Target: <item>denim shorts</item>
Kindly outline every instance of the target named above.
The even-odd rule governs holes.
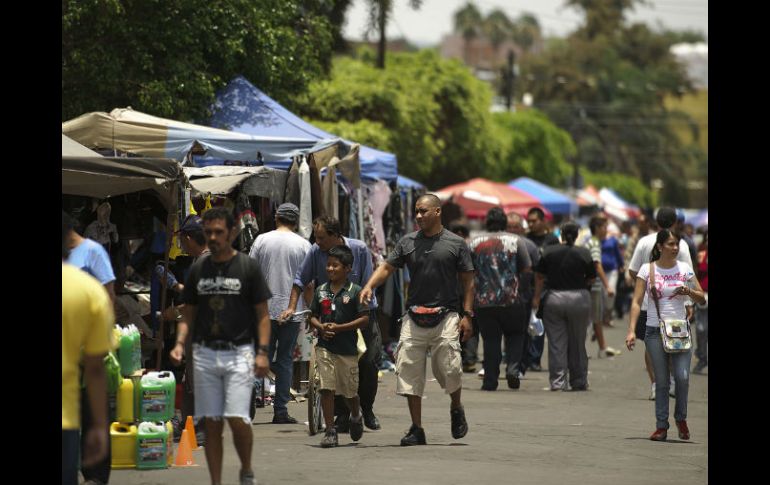
[[[647,325],[646,326],[647,320],[647,311],[642,310],[639,314],[636,324],[635,329],[636,339],[644,341]]]
[[[254,378],[255,351],[253,345],[247,344],[239,346],[234,350],[214,350],[199,344],[193,344],[195,411],[195,418],[204,417],[216,419],[235,417],[243,418],[245,422],[250,423],[250,407]]]

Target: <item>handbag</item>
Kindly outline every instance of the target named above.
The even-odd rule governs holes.
[[[445,307],[429,307],[413,305],[408,310],[409,315],[413,322],[419,327],[430,328],[437,326],[442,321],[444,317],[449,311],[449,309]]]
[[[685,319],[662,319],[660,314],[657,291],[654,284],[654,263],[650,263],[650,277],[649,281],[650,291],[657,311],[663,347],[665,352],[670,353],[688,352],[692,347],[692,342],[689,322]]]

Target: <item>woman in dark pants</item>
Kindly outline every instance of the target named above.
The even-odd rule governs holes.
[[[562,244],[545,247],[541,258],[535,270],[535,295],[533,299],[533,309],[538,309],[543,304],[543,321],[548,342],[549,355],[548,360],[550,387],[552,391],[565,390],[588,390],[588,360],[585,345],[586,332],[590,321],[590,294],[587,288],[596,276],[596,269],[588,249],[574,246],[580,227],[571,221],[564,224],[561,229]],[[547,279],[549,291],[541,301],[542,291]]]

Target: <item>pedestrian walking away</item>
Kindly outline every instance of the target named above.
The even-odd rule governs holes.
[[[705,302],[705,297],[691,266],[676,260],[679,250],[680,238],[667,228],[657,233],[656,242],[651,254],[650,263],[641,267],[638,272],[629,319],[629,326],[625,344],[629,350],[633,350],[636,338],[635,327],[643,299],[647,301],[648,308],[645,339],[646,349],[652,361],[657,389],[655,403],[656,428],[649,439],[656,441],[666,441],[669,424],[669,406],[668,385],[669,373],[672,371],[676,385],[674,417],[680,439],[689,440],[690,434],[687,424],[687,405],[692,348],[682,352],[668,353],[663,346],[660,327],[662,319],[686,320],[685,300],[689,299],[701,304]]]
[[[588,389],[588,360],[585,340],[590,318],[590,309],[591,297],[588,289],[595,279],[597,266],[586,248],[574,246],[580,228],[575,222],[567,222],[561,226],[562,245],[545,248],[535,271],[535,294],[533,298],[533,309],[538,309],[542,306],[543,323],[548,337],[549,359],[548,363],[550,387],[551,391],[567,390],[584,391]]]
[[[361,302],[368,303],[371,299],[374,288],[381,286],[397,268],[408,267],[411,279],[407,305],[408,311],[403,317],[396,358],[397,394],[406,396],[412,422],[410,429],[401,441],[401,446],[426,445],[426,437],[421,420],[422,398],[426,380],[427,352],[431,353],[431,367],[437,382],[451,398],[450,411],[452,436],[455,440],[467,435],[468,428],[461,400],[462,371],[460,339],[467,341],[472,335],[474,282],[473,265],[468,247],[464,240],[441,225],[441,200],[433,194],[420,196],[415,205],[415,219],[420,230],[406,235],[397,244],[385,262],[380,265],[361,291]],[[461,301],[456,282],[459,275],[462,281],[463,293]]]
[[[297,420],[288,414],[287,404],[290,398],[290,389],[293,372],[293,353],[304,318],[299,318],[293,315],[281,320],[281,315],[287,307],[290,300],[294,276],[300,267],[311,246],[309,242],[294,232],[299,220],[299,208],[291,203],[284,203],[277,208],[275,217],[276,229],[258,236],[250,249],[250,256],[256,260],[262,272],[266,277],[272,296],[268,302],[271,325],[271,334],[268,361],[272,363],[275,373],[275,396],[272,424],[296,424]],[[298,302],[298,312],[304,311],[304,302],[301,297]]]
[[[313,221],[313,232],[315,240],[295,276],[288,308],[281,315],[281,319],[287,319],[296,311],[301,292],[313,282],[316,288],[329,280],[326,272],[328,253],[333,246],[346,245],[352,250],[354,259],[349,276],[350,281],[362,287],[372,274],[372,254],[363,241],[342,236],[340,222],[333,217],[323,216]],[[362,332],[367,348],[366,354],[358,361],[359,371],[359,384],[358,393],[361,403],[365,426],[373,430],[381,429],[381,425],[374,412],[374,404],[377,392],[379,365],[381,358],[382,340],[376,317],[377,301],[374,297],[369,303],[369,322]],[[335,398],[335,415],[337,419],[335,425],[340,432],[347,432],[349,425],[348,418],[351,412],[343,398]]]
[[[524,336],[529,319],[525,303],[519,298],[520,280],[522,273],[531,272],[531,262],[526,247],[519,236],[505,232],[508,220],[502,208],[494,207],[488,210],[485,223],[487,232],[473,238],[469,245],[475,272],[475,293],[474,304],[475,318],[482,334],[484,346],[484,378],[481,390],[493,391],[497,389],[500,370],[502,337],[506,336],[506,379],[510,389],[519,389],[520,381]]]
[[[197,417],[205,417],[206,439],[205,453],[212,485],[220,485],[223,459],[222,434],[225,418],[229,424],[241,465],[240,473],[241,485],[256,484],[251,464],[253,437],[249,412],[254,376],[262,377],[267,374],[270,331],[270,323],[267,302],[272,296],[256,261],[231,247],[237,233],[231,211],[223,207],[215,207],[203,214],[203,231],[211,253],[198,259],[192,267],[184,285],[183,302],[183,317],[177,327],[177,342],[170,355],[173,362],[179,365],[184,355],[184,343],[191,329],[193,348],[195,410]],[[257,337],[259,345],[255,356],[254,341]]]
[[[321,448],[338,447],[338,431],[333,424],[335,394],[344,397],[350,410],[349,421],[350,438],[355,442],[362,438],[363,426],[358,389],[358,367],[357,330],[367,326],[369,313],[368,304],[361,302],[359,296],[361,288],[347,279],[354,261],[352,250],[343,244],[329,249],[326,271],[329,281],[319,286],[315,291],[311,307],[311,325],[319,332],[319,338],[316,348],[316,358],[320,380],[321,400],[326,428],[325,434],[321,442]]]

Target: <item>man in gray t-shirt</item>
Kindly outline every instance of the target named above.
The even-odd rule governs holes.
[[[441,203],[439,198],[431,193],[418,198],[415,207],[415,219],[421,230],[406,235],[397,244],[385,263],[381,264],[361,291],[361,302],[368,303],[375,288],[383,284],[396,268],[408,266],[411,277],[408,300],[409,312],[404,315],[396,361],[397,393],[406,396],[413,426],[401,441],[401,446],[426,445],[426,438],[421,423],[421,408],[425,379],[427,351],[431,352],[431,367],[438,383],[451,397],[450,409],[452,437],[458,439],[466,435],[468,428],[461,400],[462,372],[459,337],[466,342],[473,333],[471,322],[473,316],[474,268],[468,247],[463,238],[448,231],[441,223]],[[462,301],[458,291],[457,280],[459,276],[463,284]]]
[[[290,395],[289,391],[293,372],[292,355],[303,318],[291,317],[286,320],[281,320],[280,315],[288,306],[292,289],[294,276],[311,247],[309,242],[294,232],[299,218],[299,209],[294,204],[285,203],[277,208],[275,219],[276,230],[258,236],[251,248],[249,255],[257,261],[273,295],[267,302],[271,321],[271,337],[268,359],[271,363],[275,355],[274,367],[276,378],[276,394],[274,404],[273,424],[293,424],[298,422],[288,414],[287,405]],[[304,301],[300,297],[297,310],[301,311],[305,309]]]

